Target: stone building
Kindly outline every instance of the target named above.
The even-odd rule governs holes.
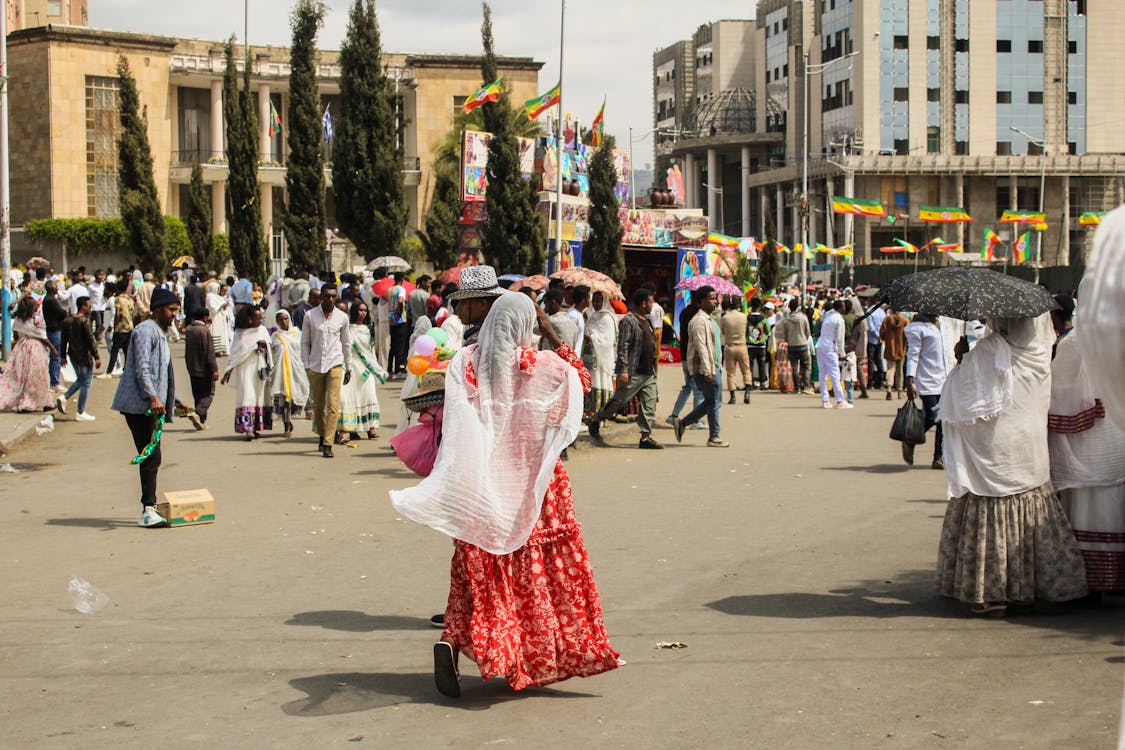
[[[995,221],[1007,209],[1038,210],[1041,190],[1049,229],[1041,235],[1043,265],[1083,263],[1093,234],[1077,223],[1080,213],[1110,209],[1125,200],[1125,98],[1125,67],[1112,63],[1112,51],[1125,35],[1125,4],[1103,0],[759,0],[753,48],[758,61],[750,98],[755,118],[714,111],[706,114],[719,128],[677,139],[668,154],[683,164],[689,205],[711,208],[717,197],[704,194],[703,183],[722,186],[713,227],[724,213],[727,233],[771,235],[790,245],[801,240],[802,217],[807,215],[809,241],[837,245],[854,239],[857,263],[881,259],[879,249],[901,236],[918,245],[933,237],[935,227],[917,222],[919,205],[965,207],[976,223],[940,228],[946,243],[961,242],[970,252],[980,248],[982,226],[991,226],[1009,241],[1014,230]],[[831,211],[832,194],[881,200],[895,223],[836,216]],[[808,212],[802,213],[803,146],[808,135]],[[728,108],[747,108],[747,97],[729,97]]]
[[[117,56],[127,57],[147,113],[157,189],[166,214],[183,215],[192,166],[199,162],[211,191],[214,232],[226,232],[224,201],[228,169],[223,144],[222,79],[225,70],[224,43],[54,25],[19,30],[9,36],[12,221],[15,226],[41,217],[117,216]],[[385,63],[400,92],[406,196],[409,209],[408,228],[419,228],[433,190],[433,149],[449,131],[454,113],[481,85],[478,56],[385,54]],[[285,201],[286,130],[289,102],[289,48],[251,46],[251,87],[258,105],[263,224],[273,240],[274,261],[285,254],[279,224],[274,218]],[[543,64],[530,58],[501,57],[498,65],[517,102],[538,94],[538,72]],[[322,51],[317,67],[322,107],[339,116],[339,52]],[[270,137],[270,103],[281,118],[281,130]],[[327,172],[329,227],[334,226],[330,168]],[[242,47],[237,51],[239,71],[244,67]]]

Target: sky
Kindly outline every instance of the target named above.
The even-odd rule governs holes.
[[[583,123],[590,123],[606,98],[606,131],[616,136],[619,149],[627,147],[630,125],[634,130],[635,160],[639,168],[652,160],[652,136],[642,137],[652,129],[652,53],[689,36],[703,23],[726,18],[752,18],[754,3],[713,0],[569,0],[566,4],[566,31],[563,105]],[[479,54],[481,6],[472,0],[382,0],[377,5],[384,49],[389,52]],[[90,26],[104,29],[221,40],[234,33],[243,38],[243,4],[233,0],[196,0],[172,3],[148,0],[89,0]],[[494,45],[499,55],[530,56],[546,64],[540,72],[540,87],[546,92],[559,78],[561,0],[492,0]],[[287,22],[292,3],[287,0],[250,0],[249,36],[252,44],[288,45],[292,36]],[[350,0],[327,0],[328,12],[319,47],[337,50],[344,36]]]

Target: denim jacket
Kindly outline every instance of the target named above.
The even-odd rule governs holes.
[[[166,410],[166,421],[171,421],[174,410],[174,398],[175,390],[169,346],[165,334],[154,321],[148,320],[137,326],[131,334],[126,362],[111,408],[116,411],[129,414],[145,414],[150,408],[149,398],[155,395],[163,400]]]

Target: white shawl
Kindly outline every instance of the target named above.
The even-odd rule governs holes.
[[[594,353],[595,361],[594,365],[596,372],[591,373],[595,380],[594,387],[609,390],[613,388],[613,377],[616,360],[617,320],[607,297],[603,294],[601,306],[596,309],[591,306],[587,315],[586,336]]]
[[[1125,337],[1122,333],[1122,312],[1125,308],[1125,205],[1103,217],[1094,237],[1094,247],[1084,275],[1078,301],[1078,323],[1075,332],[1083,341],[1087,371],[1092,387],[1106,405],[1107,415],[1119,429],[1125,430],[1125,390],[1120,379],[1125,370]]]
[[[996,319],[989,321],[993,333],[981,340],[949,375],[942,390],[939,413],[943,423],[945,469],[951,497],[959,497],[968,492],[985,497],[1001,497],[1035,489],[1050,481],[1046,423],[1051,390],[1050,357],[1052,334],[1049,316],[1045,314],[1035,319]],[[1008,369],[1000,369],[1006,360],[1010,362]]]
[[[478,344],[459,351],[447,369],[442,441],[432,473],[415,487],[390,493],[393,506],[400,514],[497,555],[508,554],[525,545],[538,519],[544,497],[561,451],[577,436],[582,412],[582,391],[576,371],[554,353],[540,352],[534,367],[521,366],[522,348],[530,344],[535,316],[534,305],[525,295],[511,294],[498,297],[481,330]],[[471,360],[476,372],[476,387],[465,377]]]
[[[287,330],[283,330],[279,327],[272,335],[272,358],[275,365],[271,375],[271,394],[284,396],[287,401],[301,408],[308,403],[310,388],[301,357],[301,330],[293,326]],[[277,317],[288,314],[283,310],[278,312]]]
[[[273,362],[268,331],[263,325],[256,328],[237,330],[232,343],[225,372],[231,372],[237,367],[251,359],[252,356],[257,356],[256,367],[259,371],[263,369],[271,369]],[[266,344],[264,353],[259,352],[258,347],[259,341]]]

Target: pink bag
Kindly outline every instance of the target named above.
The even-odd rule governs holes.
[[[441,429],[443,414],[443,406],[429,407],[420,413],[418,424],[391,438],[390,442],[396,454],[405,465],[420,477],[427,477],[432,471],[441,442]]]

